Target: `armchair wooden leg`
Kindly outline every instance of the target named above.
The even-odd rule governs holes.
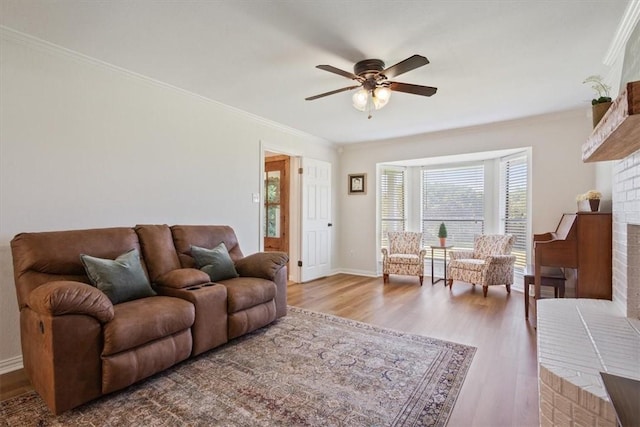
[[[506,287],[507,293],[509,293],[510,295],[511,289],[511,285],[506,285]]]
[[[450,288],[450,289],[452,288],[453,280],[454,279],[449,279],[451,278],[447,279],[447,281],[446,286],[447,284]]]
[[[483,294],[486,299],[488,291],[488,286],[483,286]]]
[[[389,274],[383,274],[383,283],[387,283],[389,278]]]
[[[421,274],[419,277],[420,286],[424,285],[423,284],[423,277]]]

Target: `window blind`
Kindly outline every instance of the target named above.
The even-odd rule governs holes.
[[[381,247],[388,247],[388,237],[387,233],[390,231],[405,231],[407,219],[406,210],[406,170],[398,168],[383,168],[381,172],[380,179],[381,204],[380,208],[381,226]]]
[[[454,167],[435,169],[423,169],[421,173],[422,181],[422,229],[424,246],[438,244],[438,231],[440,223],[444,222],[448,232],[447,243],[453,245],[457,248],[473,248],[474,235],[483,233],[484,229],[484,164],[459,167]]]
[[[528,221],[527,213],[528,209],[527,202],[527,184],[528,168],[526,155],[502,160],[502,166],[501,170],[503,175],[501,188],[503,192],[504,208],[503,217],[504,233],[513,234],[516,238],[512,254],[516,256],[516,274],[521,275],[527,263],[527,249],[528,241],[527,237]]]

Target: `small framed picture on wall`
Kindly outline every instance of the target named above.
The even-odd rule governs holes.
[[[348,174],[348,194],[366,194],[366,173],[360,173],[358,174]]]

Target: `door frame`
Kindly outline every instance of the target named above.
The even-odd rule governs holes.
[[[281,235],[272,237],[268,236],[263,237],[265,248],[269,247],[269,250],[276,250],[283,251],[289,254],[290,250],[289,236],[290,232],[289,228],[290,206],[289,196],[291,184],[291,157],[287,155],[276,154],[271,152],[270,153],[275,155],[266,156],[264,161],[265,169],[272,171],[276,170],[281,171],[281,176],[279,182],[279,196],[278,205],[282,208],[280,212],[278,222],[282,228]],[[264,204],[268,204],[266,195]]]
[[[278,154],[290,156],[290,181],[289,204],[289,272],[289,280],[299,283],[301,279],[301,269],[298,265],[298,260],[301,260],[301,209],[302,205],[301,188],[301,180],[298,170],[301,166],[302,153],[297,151],[261,140],[259,146],[259,193],[260,197],[259,206],[259,230],[258,243],[259,251],[264,251],[264,226],[266,213],[264,208],[265,192],[264,186],[265,162],[265,152],[277,153]]]

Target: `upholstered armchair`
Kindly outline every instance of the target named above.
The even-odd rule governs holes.
[[[423,283],[424,269],[424,259],[427,251],[421,248],[422,233],[416,232],[388,232],[389,244],[389,248],[382,248],[383,260],[383,280],[386,284],[389,279],[389,274],[407,275],[418,276],[421,287]]]
[[[470,283],[474,285],[482,285],[484,297],[487,297],[488,286],[497,285],[505,285],[508,293],[510,293],[510,287],[513,282],[514,268],[516,257],[510,253],[516,238],[512,235],[475,235],[473,251],[450,251],[450,261],[447,268],[448,284],[451,290],[454,280]]]

